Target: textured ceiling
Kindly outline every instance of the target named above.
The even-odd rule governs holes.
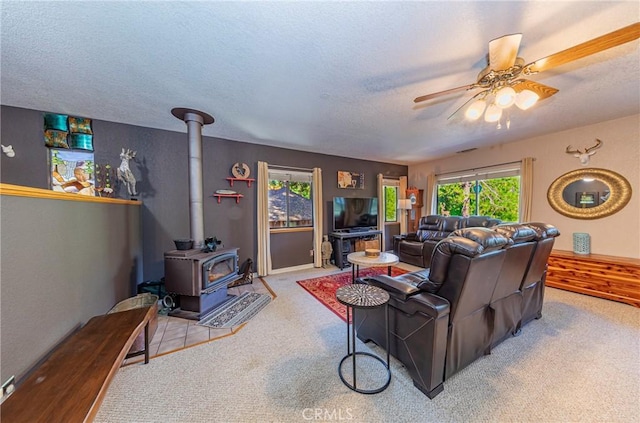
[[[640,62],[637,40],[529,78],[561,90],[525,113],[513,107],[510,129],[497,129],[495,124],[446,118],[471,96],[465,92],[416,106],[412,101],[417,96],[472,83],[484,65],[490,40],[509,33],[524,33],[519,54],[527,63],[640,20],[639,1],[504,2],[177,2],[35,2],[1,1],[1,104],[83,116],[103,120],[183,132],[187,127],[169,112],[174,107],[196,108],[215,116],[216,122],[203,128],[203,135],[349,157],[410,164],[475,147],[513,141],[634,114],[640,113]]]

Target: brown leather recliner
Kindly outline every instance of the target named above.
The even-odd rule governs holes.
[[[430,269],[396,277],[380,276],[359,279],[358,283],[366,283],[383,288],[389,292],[389,319],[390,353],[406,366],[416,386],[431,399],[443,390],[443,381],[489,351],[492,338],[493,315],[490,309],[491,298],[506,254],[504,247],[510,243],[509,239],[498,232],[483,228],[467,228],[438,242],[433,253]],[[354,316],[358,337],[363,341],[373,341],[379,345],[385,345],[385,314],[383,307],[374,309],[364,309]]]
[[[407,263],[420,267],[427,268],[429,267],[432,254],[437,243],[448,236],[453,232],[459,229],[474,227],[491,227],[501,222],[500,220],[485,216],[472,216],[468,217],[456,216],[428,215],[420,218],[420,220],[417,232],[407,234],[401,239],[394,243],[394,251],[401,261]]]
[[[544,295],[544,287],[547,271],[547,263],[556,238],[560,234],[557,228],[549,224],[538,222],[531,222],[523,224],[533,229],[536,233],[536,247],[526,274],[522,284],[521,290],[523,295],[522,312],[521,319],[518,329],[525,325],[534,319],[539,319],[542,315],[542,310]]]
[[[510,239],[510,245],[505,248],[506,256],[490,301],[490,309],[493,316],[493,328],[491,349],[507,338],[518,333],[522,316],[523,296],[521,291],[523,282],[530,265],[537,244],[536,233],[531,227],[520,224],[500,224],[491,229]]]

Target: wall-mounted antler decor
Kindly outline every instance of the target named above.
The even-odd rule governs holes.
[[[573,150],[571,145],[567,146],[566,151],[567,154],[572,154],[574,157],[579,158],[582,165],[585,166],[589,164],[590,156],[596,153],[596,149],[600,148],[603,144],[601,140],[596,139],[596,143],[594,146],[584,149],[584,151],[577,149]]]

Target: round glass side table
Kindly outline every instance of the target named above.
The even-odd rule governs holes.
[[[388,332],[389,318],[388,306],[389,294],[384,290],[380,288],[364,284],[354,284],[341,287],[336,291],[336,297],[338,301],[346,306],[347,330],[347,355],[342,358],[339,365],[339,374],[340,378],[345,385],[356,392],[366,394],[373,394],[381,392],[388,387],[391,379],[391,374],[389,364],[389,336]],[[385,306],[386,357],[386,362],[381,358],[371,353],[362,351],[356,351],[355,346],[356,333],[354,324],[356,309],[375,308]],[[380,388],[372,389],[362,389],[357,387],[356,370],[356,356],[369,356],[381,363],[386,368],[386,380]],[[346,380],[343,374],[342,366],[350,357],[352,360],[352,383]]]

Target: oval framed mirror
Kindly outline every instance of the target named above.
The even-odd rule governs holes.
[[[586,168],[572,171],[560,176],[551,184],[547,192],[547,199],[552,208],[560,214],[577,219],[596,219],[611,215],[619,211],[629,202],[632,192],[631,185],[622,175],[609,170],[597,168]]]

